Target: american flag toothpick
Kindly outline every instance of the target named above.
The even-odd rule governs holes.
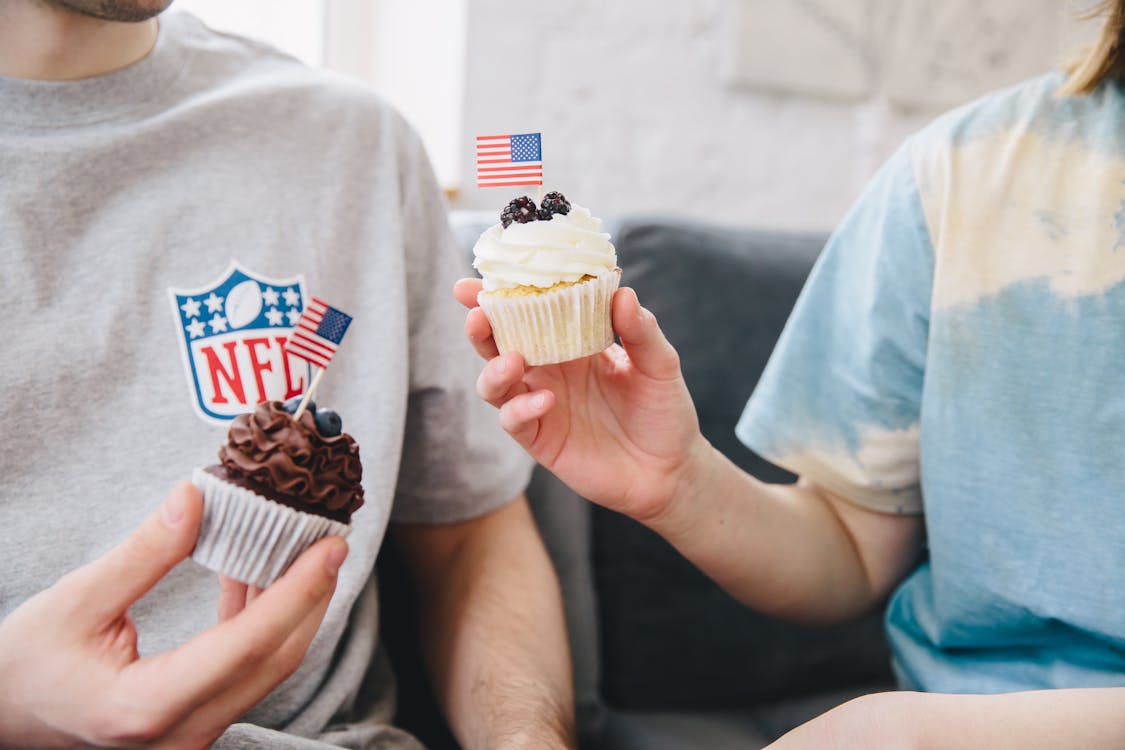
[[[286,341],[285,349],[288,353],[310,362],[317,370],[294,415],[294,419],[299,419],[304,412],[326,369],[336,352],[352,320],[350,316],[333,307],[316,297],[311,297],[308,304],[302,312],[292,332]]]
[[[477,175],[478,187],[495,187],[525,185],[543,185],[542,145],[540,133],[499,135],[478,136],[476,140]]]

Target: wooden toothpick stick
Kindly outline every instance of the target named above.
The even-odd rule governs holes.
[[[325,369],[317,368],[313,379],[304,394],[294,415],[294,420],[299,420],[305,411],[325,372]]]

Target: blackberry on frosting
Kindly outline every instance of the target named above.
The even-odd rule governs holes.
[[[501,214],[501,222],[505,228],[509,226],[514,222],[523,223],[527,223],[535,220],[537,209],[533,200],[527,196],[523,196],[514,199],[505,207]]]
[[[507,228],[513,223],[528,223],[535,220],[549,221],[557,214],[566,216],[571,211],[571,204],[561,192],[553,191],[544,196],[541,206],[537,209],[534,201],[529,196],[522,196],[509,202],[501,212],[501,223],[503,228]]]
[[[571,207],[570,203],[561,192],[555,191],[547,193],[544,197],[540,208],[541,212],[546,211],[552,214],[558,214],[567,215],[570,211]]]

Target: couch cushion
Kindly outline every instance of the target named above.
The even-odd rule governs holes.
[[[758,701],[849,684],[889,680],[888,657],[877,612],[851,625],[825,629],[801,628],[754,613],[734,600],[656,535],[628,518],[600,509],[593,510],[592,534],[601,654],[602,694],[611,708],[646,709],[741,708]],[[635,288],[643,304],[656,314],[666,335],[680,352],[685,377],[708,439],[741,467],[767,481],[792,481],[793,477],[750,452],[734,436],[734,425],[762,370],[806,276],[825,238],[818,235],[787,235],[678,222],[629,219],[614,226],[614,240],[624,272],[622,283]]]

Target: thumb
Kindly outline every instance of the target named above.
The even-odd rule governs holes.
[[[192,551],[197,538],[203,507],[202,497],[198,489],[187,481],[176,485],[157,510],[125,540],[101,558],[75,571],[60,583],[72,587],[73,596],[83,604],[81,609],[97,620],[110,621],[121,615]]]
[[[664,336],[653,314],[641,306],[634,290],[626,287],[617,291],[613,299],[612,310],[613,325],[633,366],[642,374],[657,380],[669,380],[680,377],[680,364],[677,352]]]
[[[471,309],[478,306],[477,297],[483,286],[481,279],[475,278],[462,278],[457,281],[453,288],[454,297],[465,307]]]

